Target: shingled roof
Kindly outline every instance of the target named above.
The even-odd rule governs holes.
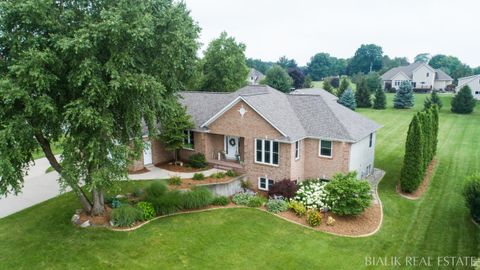
[[[232,93],[193,92],[187,91],[180,93],[181,97],[180,102],[187,107],[188,113],[192,116],[197,130],[204,130],[207,122],[229,105],[242,100],[255,110],[284,135],[283,140],[291,142],[308,137],[353,142],[359,141],[378,129],[380,125],[361,115],[337,103],[335,96],[322,89],[300,89],[289,94],[285,94],[268,86],[253,85],[244,87]]]
[[[399,73],[404,73],[408,78],[413,79],[413,71],[422,65],[425,65],[435,71],[435,80],[453,80],[450,76],[440,69],[434,69],[428,65],[424,63],[420,62],[416,62],[409,65],[405,66],[396,67],[391,69],[386,72],[381,76],[382,80],[391,80]]]

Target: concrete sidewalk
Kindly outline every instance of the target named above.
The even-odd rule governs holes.
[[[18,195],[9,195],[6,197],[0,197],[0,218],[7,216],[27,208],[45,201],[61,194],[60,186],[57,180],[59,176],[55,171],[48,173],[44,172],[51,166],[46,158],[41,158],[36,160],[28,170],[28,174],[24,179],[24,186]],[[150,172],[129,175],[130,180],[140,180],[163,179],[169,178],[173,176],[179,176],[182,178],[192,178],[194,173],[180,173],[168,171],[154,166],[148,166],[147,168]],[[209,169],[209,170],[202,172],[205,176],[209,176],[214,173],[221,171],[224,172],[224,170],[214,169]]]

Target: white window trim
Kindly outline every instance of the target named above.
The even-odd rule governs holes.
[[[190,130],[186,130],[187,134],[187,144],[192,145],[191,143],[190,136],[192,135],[189,135],[193,132]],[[194,148],[185,147],[182,147],[182,149],[192,151],[194,151]],[[195,136],[194,134],[193,136]],[[192,146],[194,147],[194,145]]]
[[[329,158],[333,158],[333,141],[330,141],[331,143],[331,154],[330,156],[324,155],[321,154],[321,142],[324,141],[328,141],[330,140],[321,140],[320,138],[319,143],[319,148],[318,152],[319,150],[318,154],[319,152],[319,157]]]
[[[274,185],[275,181],[271,179],[270,179],[266,176],[262,176],[264,177],[258,177],[258,189],[261,190],[265,191],[269,191],[269,181],[272,181]],[[265,179],[266,183],[265,181],[265,188],[261,188],[261,184],[260,186],[261,180],[259,179],[263,179],[261,178]]]
[[[258,164],[271,166],[275,167],[279,167],[280,161],[280,144],[278,141],[278,150],[277,154],[278,156],[278,160],[277,160],[279,164],[274,164],[273,161],[273,142],[277,142],[276,141],[267,139],[259,139],[255,138],[254,143],[254,163]],[[259,161],[257,161],[257,141],[262,141],[262,160],[265,160],[265,145],[264,141],[269,141],[271,142],[270,159],[271,163],[267,163]]]
[[[300,149],[301,145],[300,144],[300,140],[299,140],[295,142],[295,160],[299,160],[300,158]]]

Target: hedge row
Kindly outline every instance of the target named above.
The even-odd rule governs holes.
[[[415,191],[422,182],[427,168],[435,155],[437,150],[438,137],[439,117],[437,106],[432,106],[431,108],[425,111],[417,113],[413,118],[410,124],[406,140],[404,162],[401,172],[400,181],[402,191],[410,193]]]

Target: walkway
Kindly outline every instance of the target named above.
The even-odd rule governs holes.
[[[55,197],[62,193],[60,186],[57,180],[60,176],[54,171],[49,173],[45,173],[50,164],[46,158],[36,159],[34,164],[28,169],[28,174],[24,179],[24,185],[21,191],[18,195],[9,195],[6,197],[0,197],[0,218],[7,216]],[[133,180],[141,180],[164,179],[174,176],[179,176],[182,178],[192,178],[194,173],[178,173],[169,171],[153,166],[148,166],[149,172],[129,175],[129,178]],[[209,169],[209,170],[202,172],[205,176],[209,176],[212,174],[224,170],[214,169]]]

